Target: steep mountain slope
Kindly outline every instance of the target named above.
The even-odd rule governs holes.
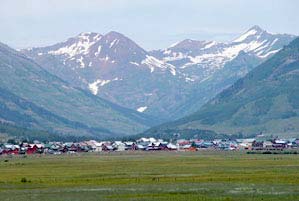
[[[182,117],[199,110],[201,106],[220,92],[231,85],[237,80],[245,75],[255,67],[277,52],[295,38],[294,36],[285,34],[271,34],[257,26],[254,26],[233,41],[228,43],[221,43],[213,41],[205,41],[185,40],[176,44],[165,50],[153,51],[152,54],[161,60],[176,66],[177,74],[183,77],[192,87],[187,87],[187,97],[177,104],[171,112],[173,118]]]
[[[268,58],[291,41],[294,37],[290,35],[271,34],[258,27],[254,26],[234,41],[227,43],[220,43],[213,41],[197,41],[188,39],[178,43],[165,50],[147,52],[127,37],[114,31],[104,35],[96,33],[83,33],[64,42],[52,46],[22,50],[26,54],[49,71],[74,86],[87,90],[96,95],[122,106],[165,119],[175,119],[191,113],[199,109],[201,105],[238,79],[253,68],[257,64]],[[237,57],[242,51],[247,55],[247,59]],[[228,67],[230,62],[238,63],[239,67]],[[233,76],[227,77],[228,72],[232,72]],[[193,104],[190,109],[185,106]],[[203,94],[198,96],[193,94]]]
[[[252,54],[241,51],[238,56],[231,61],[227,62],[222,69],[219,70],[209,77],[198,84],[194,85],[191,89],[192,93],[190,95],[188,99],[183,103],[181,107],[178,107],[176,111],[172,112],[176,116],[185,116],[191,114],[196,111],[212,97],[213,97],[213,94],[218,94],[223,90],[229,87],[240,78],[245,76],[249,72],[261,63],[261,59]]]
[[[28,128],[47,130],[52,132],[73,135],[90,135],[99,137],[107,135],[117,135],[131,134],[139,132],[153,124],[154,120],[140,113],[123,108],[79,89],[74,88],[57,77],[52,75],[31,60],[25,56],[3,44],[0,44],[0,101],[1,105],[0,110],[0,118],[1,122],[5,122]]]
[[[198,129],[215,131],[219,133],[226,133],[230,134],[237,133],[242,133],[246,135],[255,134],[262,132],[266,134],[270,134],[284,136],[299,136],[299,37],[272,57],[257,67],[230,87],[222,92],[206,104],[197,112],[180,120],[157,127],[148,131],[155,133],[164,132],[169,129],[179,131],[185,129]]]
[[[155,109],[155,105],[161,97],[171,92],[169,96],[174,97],[177,92],[174,89],[179,86],[175,74],[175,68],[171,65],[162,62],[151,56],[143,49],[128,38],[117,32],[111,32],[105,35],[93,33],[83,33],[62,43],[57,44],[53,46],[42,48],[34,48],[23,52],[47,69],[50,72],[56,75],[75,86],[77,86],[89,91],[94,94],[113,102],[132,109],[140,111],[146,111],[148,114],[167,113],[167,109],[160,105]],[[148,112],[148,110],[153,110],[153,112]]]
[[[90,138],[90,136],[76,136],[68,135],[70,136],[48,132],[50,131],[40,130],[30,129],[17,126],[10,123],[8,123],[0,122],[0,142],[6,142],[10,139],[23,139],[29,141],[37,140],[42,141],[55,141],[59,140],[64,141],[77,141]]]

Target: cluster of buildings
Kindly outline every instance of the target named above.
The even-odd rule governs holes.
[[[192,139],[190,140],[180,139],[173,142],[168,142],[162,139],[148,138],[141,138],[135,141],[103,141],[99,142],[94,140],[79,142],[53,142],[43,143],[36,141],[32,143],[23,142],[14,144],[8,143],[0,144],[0,154],[10,154],[14,155],[21,154],[59,154],[66,153],[89,152],[101,152],[124,151],[196,151],[202,149],[227,150],[276,150],[295,149],[299,149],[299,139],[276,139],[270,140],[248,139],[225,140],[221,139],[210,140]]]

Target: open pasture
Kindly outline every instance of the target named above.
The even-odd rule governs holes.
[[[198,151],[200,152],[157,152],[153,153],[139,152],[104,153],[100,154],[60,155],[26,156],[28,157],[16,156],[12,157],[0,156],[0,201],[13,200],[51,200],[55,201],[108,200],[213,200],[217,201],[242,200],[267,200],[271,201],[292,200],[299,200],[299,155],[271,155],[249,154],[237,152]]]

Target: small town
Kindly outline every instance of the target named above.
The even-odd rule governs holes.
[[[0,155],[48,154],[60,155],[65,153],[72,154],[82,152],[105,152],[138,151],[187,151],[210,150],[239,151],[237,150],[260,151],[278,151],[291,150],[295,151],[299,150],[299,138],[285,139],[279,139],[279,138],[267,140],[262,140],[257,138],[239,139],[232,140],[226,139],[203,140],[199,139],[192,139],[188,140],[184,139],[178,139],[173,142],[169,142],[162,139],[156,139],[152,137],[148,138],[144,137],[134,141],[101,141],[91,140],[79,142],[51,142],[43,143],[36,140],[32,142],[11,142],[9,141],[0,145]]]

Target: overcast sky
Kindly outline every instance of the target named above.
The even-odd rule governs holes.
[[[0,36],[0,41],[16,48],[47,45],[62,41],[81,32],[85,32],[90,31],[104,34],[112,30],[120,32],[131,38],[140,45],[147,50],[152,49],[164,48],[177,41],[188,38],[200,40],[212,40],[225,41],[230,40],[254,25],[258,25],[270,32],[283,33],[288,33],[299,35],[299,16],[298,12],[299,4],[299,0],[0,0],[0,23],[1,27]]]

